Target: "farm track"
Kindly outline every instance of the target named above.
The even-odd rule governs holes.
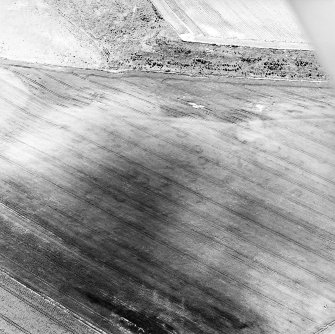
[[[303,87],[286,87],[272,82],[266,87],[245,83],[240,85],[204,80],[175,78],[158,74],[101,75],[7,66],[2,71],[0,101],[2,127],[0,131],[1,197],[1,266],[38,292],[46,294],[106,331],[116,332],[211,333],[313,333],[333,320],[335,250],[334,207],[335,195],[333,130],[323,132],[319,125],[333,120],[334,100],[329,89],[307,84]],[[203,106],[195,110],[190,102]],[[295,132],[295,122],[300,122]]]

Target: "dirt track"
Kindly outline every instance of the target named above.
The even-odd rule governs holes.
[[[114,333],[269,333],[311,334],[334,320],[335,303],[334,220],[335,183],[334,132],[334,96],[329,89],[313,84],[225,79],[215,80],[168,75],[136,73],[112,75],[89,71],[63,71],[4,65],[0,71],[1,148],[0,155],[1,213],[0,246],[1,265],[15,277],[37,291],[43,292],[101,327]]]

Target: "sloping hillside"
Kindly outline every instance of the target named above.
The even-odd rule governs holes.
[[[108,63],[108,69],[130,69],[181,73],[191,75],[209,75],[248,76],[319,80],[325,77],[312,51],[281,50],[253,48],[232,46],[219,46],[212,44],[189,43],[181,41],[175,31],[162,17],[150,0],[93,0],[89,1],[81,0],[45,0],[48,4],[53,6],[59,13],[96,42]]]
[[[86,70],[55,71],[38,66],[32,68],[0,64],[0,141],[0,267],[33,290],[48,296],[108,333],[120,334],[325,334],[324,329],[333,325],[335,305],[335,195],[335,170],[334,93],[321,85],[220,78],[199,78],[153,73],[112,74]],[[8,309],[0,295],[0,318]],[[46,333],[42,331],[24,332],[33,334]],[[72,334],[84,334],[73,329]]]
[[[150,52],[154,52],[154,46],[160,39],[179,40],[178,36],[170,26],[162,18],[150,1],[146,0],[94,0],[90,1],[80,0],[46,0],[47,3],[57,9],[58,13],[70,21],[76,26],[81,29],[93,39],[99,42],[102,51],[113,67],[123,65],[132,54],[139,51]]]

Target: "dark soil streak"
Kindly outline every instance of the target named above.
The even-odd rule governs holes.
[[[115,314],[120,317],[120,321],[126,328],[130,330],[134,333],[150,334],[154,334],[158,333],[165,334],[178,333],[173,327],[159,319],[157,316],[150,315],[150,316],[142,312],[135,311],[128,308],[119,303],[117,304],[97,296],[90,292],[85,292],[85,295],[88,299],[91,302],[109,310]]]

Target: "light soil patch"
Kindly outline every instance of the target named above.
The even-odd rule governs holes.
[[[179,1],[171,0],[153,0],[153,2],[160,11],[166,20],[175,28],[182,40],[192,42],[212,43],[224,45],[233,45],[268,48],[290,49],[307,50],[311,48],[303,34],[297,20],[288,4],[285,0],[270,1],[264,0],[183,0]]]
[[[103,59],[100,52],[92,40],[91,40],[78,29],[59,15],[43,0],[21,0],[17,1],[5,0],[0,1],[0,56],[6,58],[17,60],[22,60],[35,63],[39,63],[68,66],[97,68],[103,66]]]

